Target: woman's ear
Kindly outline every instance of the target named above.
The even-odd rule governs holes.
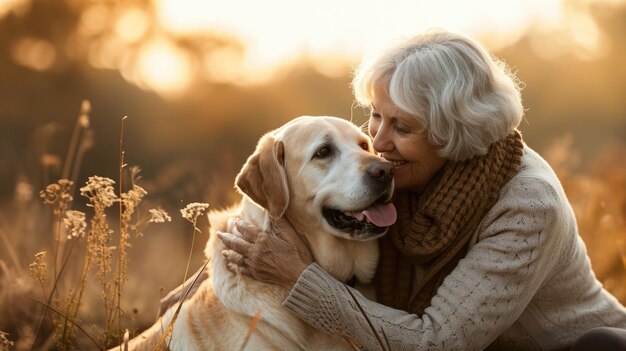
[[[243,193],[253,200],[257,204],[267,210],[271,218],[276,219],[281,218],[286,210],[289,200],[289,195],[287,181],[284,166],[284,143],[267,134],[262,137],[257,145],[255,152],[250,156],[237,176],[235,182],[237,188]]]

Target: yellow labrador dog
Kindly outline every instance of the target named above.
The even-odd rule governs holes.
[[[208,275],[191,298],[185,301],[170,336],[166,338],[168,347],[173,350],[238,350],[243,343],[253,316],[259,310],[261,318],[247,344],[247,350],[335,350],[352,349],[345,340],[334,339],[310,326],[280,305],[287,292],[282,288],[228,272],[222,254],[225,245],[215,236],[216,231],[232,231],[227,222],[228,217],[236,216],[269,232],[275,232],[275,220],[285,216],[297,231],[307,240],[315,261],[341,282],[354,278],[366,284],[373,278],[378,258],[378,247],[375,239],[385,234],[387,227],[395,222],[396,212],[390,201],[393,190],[392,164],[374,154],[369,138],[350,122],[336,117],[303,117],[297,118],[281,127],[264,135],[236,178],[236,186],[244,195],[240,204],[231,210],[210,213],[211,235],[205,250],[206,256],[212,259],[207,267]],[[173,305],[152,327],[133,339],[129,345],[131,350],[153,350],[177,308]]]

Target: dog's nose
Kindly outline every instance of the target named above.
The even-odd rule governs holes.
[[[373,162],[367,166],[366,170],[368,175],[373,179],[379,182],[385,183],[390,182],[393,178],[393,164],[389,162],[384,162],[380,161],[378,162]]]

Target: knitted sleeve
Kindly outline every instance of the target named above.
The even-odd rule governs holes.
[[[564,211],[559,206],[559,200],[554,188],[545,181],[533,178],[517,178],[514,184],[509,186],[505,194],[489,212],[484,220],[478,241],[444,281],[431,301],[431,306],[420,316],[387,307],[366,299],[357,291],[353,290],[336,280],[316,264],[310,265],[302,274],[283,304],[306,322],[332,335],[350,339],[363,350],[481,350],[485,348],[516,321],[554,265],[562,240],[556,239],[560,234],[562,221],[557,219]]]

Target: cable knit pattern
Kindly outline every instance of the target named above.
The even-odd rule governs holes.
[[[521,169],[502,189],[499,200],[486,214],[470,240],[470,248],[465,256],[445,279],[423,314],[419,316],[384,306],[366,299],[357,290],[352,290],[376,329],[384,330],[392,350],[528,350],[538,349],[551,350],[568,349],[576,338],[589,329],[600,326],[626,327],[626,309],[602,287],[593,274],[584,245],[578,234],[573,212],[558,180],[546,162],[526,146]],[[312,264],[303,273],[283,304],[310,324],[335,336],[351,338],[365,350],[381,350],[379,344],[369,325],[348,293],[344,284],[335,280],[316,264]]]
[[[380,241],[380,258],[374,280],[378,300],[385,305],[417,314],[422,314],[445,277],[450,273],[466,253],[468,241],[486,213],[498,199],[501,188],[520,170],[523,153],[523,144],[521,135],[516,129],[506,137],[491,145],[487,154],[463,161],[446,163],[421,195],[410,192],[396,192],[394,201],[398,215],[396,223],[389,230],[385,238]],[[407,288],[402,280],[411,275],[415,264],[423,264],[426,271],[414,288]]]

